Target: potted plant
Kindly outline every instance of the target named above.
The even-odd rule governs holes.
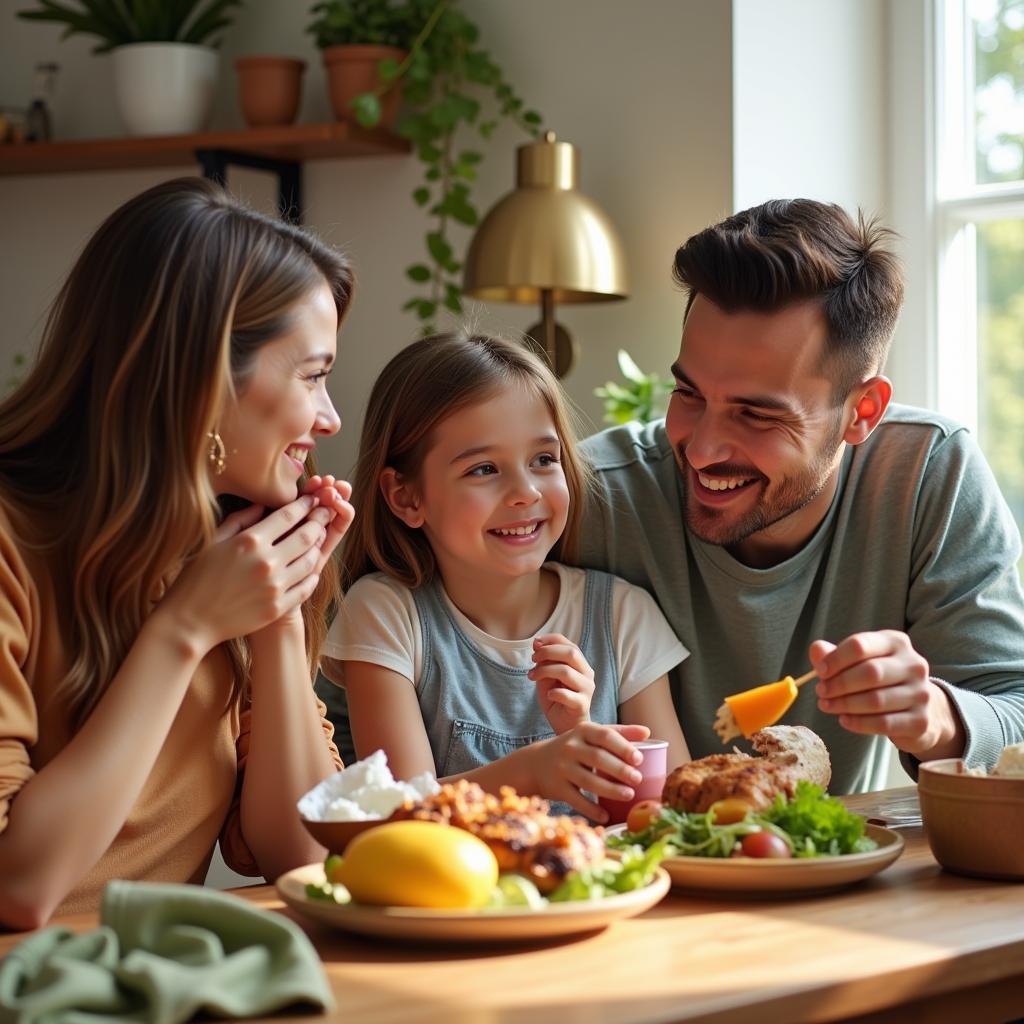
[[[625,350],[620,349],[616,356],[625,385],[609,380],[604,386],[594,389],[594,394],[602,399],[605,411],[604,421],[613,424],[623,424],[633,421],[645,423],[664,415],[666,398],[673,388],[673,381],[661,378],[657,373],[643,373]]]
[[[230,9],[242,5],[240,0],[36,0],[37,7],[17,12],[20,18],[64,24],[64,38],[74,34],[92,35],[99,40],[92,52],[113,54],[116,99],[119,111],[130,135],[172,134],[194,132],[205,126],[211,110],[217,82],[219,33],[231,23]]]
[[[320,0],[311,7],[315,17],[309,28],[321,48],[359,43],[390,46],[399,50],[376,63],[377,78],[347,103],[360,126],[380,127],[386,114],[382,101],[402,105],[396,131],[411,142],[424,170],[424,181],[412,194],[413,201],[430,216],[423,258],[406,267],[407,278],[422,289],[402,306],[419,318],[422,333],[433,333],[435,317],[441,309],[461,314],[461,265],[451,238],[452,225],[475,226],[479,217],[472,198],[472,189],[483,154],[477,147],[458,138],[464,128],[486,141],[496,129],[498,116],[512,118],[529,136],[540,137],[543,118],[536,112],[526,109],[489,53],[479,42],[480,30],[454,0]],[[485,116],[480,94],[493,103],[489,115]]]
[[[324,0],[313,5],[311,12],[314,17],[308,28],[322,54],[328,85],[329,98],[336,118],[342,121],[355,119],[354,101],[364,94],[373,94],[378,105],[378,115],[375,124],[388,129],[393,128],[397,119],[401,90],[400,85],[394,81],[395,71],[404,60],[417,33],[413,5],[404,1],[395,3],[384,0]]]

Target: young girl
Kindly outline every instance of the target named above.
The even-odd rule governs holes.
[[[585,478],[559,385],[546,367],[522,346],[494,338],[447,335],[417,341],[394,357],[375,382],[365,419],[353,499],[358,512],[342,553],[346,597],[325,643],[325,672],[346,689],[353,738],[361,756],[382,747],[397,778],[431,770],[440,777],[468,777],[493,790],[502,783],[567,804],[599,822],[608,815],[584,793],[620,800],[632,799],[640,756],[631,743],[652,734],[668,741],[670,766],[689,758],[670,697],[666,674],[687,655],[648,594],[616,578],[545,561],[552,550],[562,559],[573,558]]]
[[[186,178],[154,187],[116,210],[89,241],[56,300],[35,366],[20,388],[0,406],[0,927],[35,928],[52,913],[96,908],[104,882],[112,878],[202,882],[218,837],[227,862],[239,872],[271,876],[322,856],[293,811],[297,797],[340,765],[310,680],[337,585],[329,557],[351,519],[347,485],[309,474],[315,442],[340,428],[324,382],[335,360],[337,327],[349,304],[353,277],[346,260],[300,229],[247,210],[210,182]],[[222,518],[218,498],[241,510]]]

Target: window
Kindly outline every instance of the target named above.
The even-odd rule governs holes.
[[[936,228],[938,244],[937,288],[938,408],[973,427],[1020,526],[1024,527],[1024,0],[938,0],[936,62]]]

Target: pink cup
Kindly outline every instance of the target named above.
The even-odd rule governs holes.
[[[667,772],[667,740],[647,740],[632,743],[634,747],[641,753],[643,760],[637,768],[643,776],[642,780],[634,789],[634,797],[628,801],[618,801],[598,796],[597,803],[609,813],[608,826],[625,822],[632,807],[643,800],[661,800]]]

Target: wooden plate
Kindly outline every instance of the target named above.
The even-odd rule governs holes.
[[[683,856],[666,858],[661,863],[675,887],[696,892],[750,894],[775,896],[800,895],[837,889],[863,880],[881,871],[895,861],[903,851],[905,841],[897,832],[878,826],[867,824],[864,833],[878,844],[877,849],[863,853],[795,859],[713,858]],[[623,826],[605,830],[609,834],[621,833],[625,830]]]
[[[651,884],[641,889],[600,899],[550,904],[539,910],[522,907],[491,910],[441,910],[349,904],[341,905],[309,898],[304,889],[308,883],[318,884],[324,880],[323,865],[318,863],[295,869],[278,878],[275,886],[284,902],[300,913],[343,930],[362,934],[414,941],[485,942],[531,941],[593,931],[607,926],[617,920],[635,916],[651,908],[665,896],[671,884],[668,874],[659,867]]]

